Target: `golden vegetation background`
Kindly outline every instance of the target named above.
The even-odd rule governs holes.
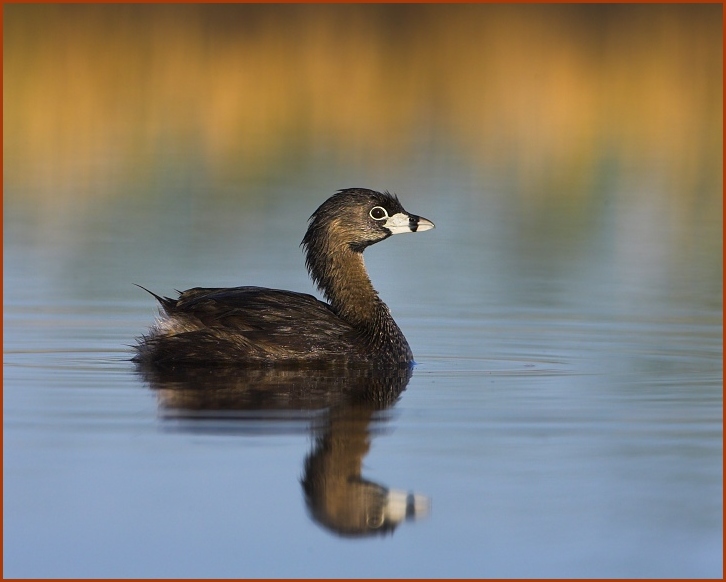
[[[175,5],[4,5],[4,176],[6,195],[52,204],[108,195],[108,181],[143,179],[165,155],[194,155],[207,168],[210,181],[241,180],[275,170],[280,160],[321,151],[348,164],[394,164],[422,147],[434,152],[453,152],[481,172],[501,172],[517,178],[523,197],[555,190],[560,181],[588,188],[604,161],[655,183],[681,204],[721,209],[722,167],[722,9],[720,5]]]

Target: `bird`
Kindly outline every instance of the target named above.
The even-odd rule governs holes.
[[[306,293],[252,286],[224,288],[193,288],[179,293],[177,298],[163,297],[138,285],[156,298],[160,305],[160,318],[137,341],[133,361],[145,366],[164,367],[232,365],[321,365],[412,366],[414,362],[411,349],[404,335],[370,281],[362,255],[366,248],[397,234],[422,232],[436,227],[430,220],[406,211],[396,195],[363,188],[346,188],[336,192],[321,204],[310,217],[307,230],[301,242],[309,275],[327,302]]]

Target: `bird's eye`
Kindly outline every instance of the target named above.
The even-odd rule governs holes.
[[[388,217],[388,213],[383,207],[377,206],[369,211],[369,215],[375,220],[381,220]]]

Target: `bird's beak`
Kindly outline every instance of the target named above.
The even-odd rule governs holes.
[[[420,232],[432,229],[435,227],[434,223],[425,218],[404,213],[398,213],[389,217],[387,221],[382,225],[386,228],[393,234],[399,234],[411,232]]]
[[[436,228],[435,227],[435,224],[429,220],[425,218],[421,217],[416,217],[416,227],[410,229],[414,232],[420,232]]]

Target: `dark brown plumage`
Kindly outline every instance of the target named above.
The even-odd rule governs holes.
[[[310,275],[330,303],[325,303],[308,294],[256,287],[216,288],[195,288],[181,292],[177,300],[153,294],[162,306],[162,319],[137,343],[135,361],[152,365],[268,364],[303,363],[359,363],[389,365],[411,364],[413,356],[406,339],[372,285],[365,269],[362,252],[369,246],[394,234],[427,230],[435,226],[428,220],[406,212],[395,195],[355,188],[339,191],[322,204],[313,214],[302,242]]]

